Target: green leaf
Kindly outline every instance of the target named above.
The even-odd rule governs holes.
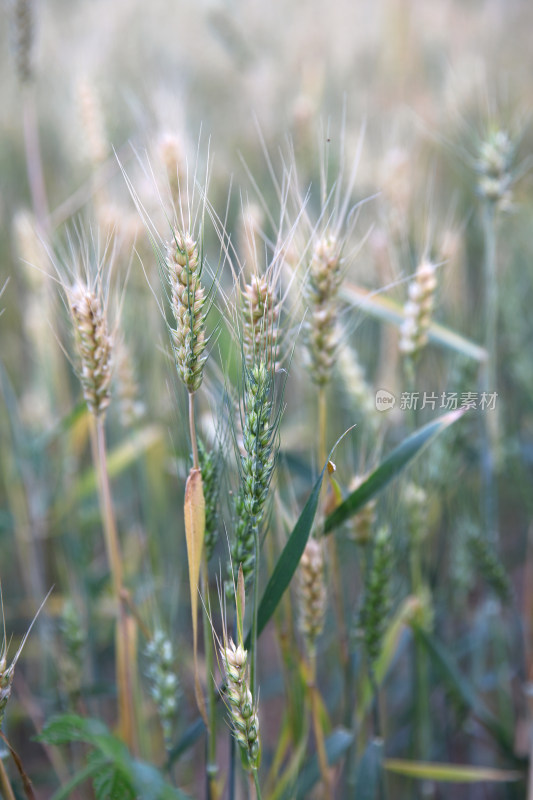
[[[264,629],[275,611],[297,568],[309,537],[315,517],[326,467],[325,465],[317,480],[302,512],[275,566],[258,608],[258,637]],[[245,644],[245,649],[249,649],[251,637],[249,632]]]
[[[86,719],[77,715],[65,714],[54,718],[47,723],[38,739],[53,745],[66,744],[73,741],[81,741],[91,745],[95,750],[89,755],[87,767],[76,774],[67,785],[56,792],[52,800],[61,800],[69,796],[71,789],[89,778],[93,777],[96,796],[102,800],[126,800],[130,797],[141,797],[145,800],[188,800],[188,796],[165,781],[159,771],[151,765],[133,759],[124,743],[110,733],[104,723],[94,719]]]
[[[80,770],[62,787],[52,796],[51,800],[68,800],[71,796],[72,790],[80,784],[97,774],[101,768],[101,763],[89,763],[86,767]]]
[[[355,286],[344,284],[342,291],[343,299],[353,306],[366,311],[371,315],[380,319],[398,326],[402,325],[405,319],[403,307],[392,299]],[[487,354],[485,349],[455,332],[437,323],[431,322],[428,332],[428,337],[430,341],[457,352],[478,362],[485,362]]]
[[[104,736],[108,735],[108,730],[104,723],[96,719],[84,718],[78,715],[72,714],[62,714],[54,717],[47,722],[37,740],[50,744],[56,745],[65,744],[75,741],[79,741],[91,744],[95,744],[100,736]]]
[[[320,779],[320,768],[316,754],[305,764],[300,773],[295,785],[290,787],[282,796],[279,800],[304,800],[309,797],[309,793]],[[353,742],[354,737],[352,732],[342,728],[338,728],[331,733],[327,738],[325,742],[327,761],[330,766],[336,763],[341,759]]]
[[[475,716],[480,723],[492,736],[506,754],[514,758],[514,750],[513,733],[505,728],[500,722],[486,707],[470,683],[461,673],[451,654],[446,649],[434,636],[418,626],[412,625],[416,637],[426,649],[430,657],[448,685],[460,698],[465,705]]]
[[[135,791],[130,781],[125,776],[121,768],[109,761],[98,752],[89,755],[88,762],[92,763],[95,769],[93,781],[93,788],[97,800],[134,800],[135,796]]]
[[[355,777],[355,789],[354,796],[355,800],[377,800],[381,795],[381,788],[383,780],[383,741],[380,739],[372,739],[368,744],[358,764]]]
[[[409,462],[434,438],[445,430],[462,416],[467,409],[461,408],[445,414],[436,420],[427,424],[408,437],[397,447],[392,452],[364,482],[353,492],[325,519],[325,532],[329,533],[351,517],[375,495],[391,482]]]
[[[388,771],[409,777],[440,782],[469,783],[486,781],[491,782],[511,782],[523,779],[525,775],[518,771],[512,771],[467,765],[459,765],[439,763],[420,762],[398,759],[386,759],[383,764]]]

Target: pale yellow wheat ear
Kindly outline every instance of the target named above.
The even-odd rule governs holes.
[[[400,332],[400,351],[407,357],[414,358],[426,344],[434,306],[437,283],[436,265],[428,259],[424,258],[420,263],[413,278],[408,287],[408,300],[404,307],[404,319]]]
[[[110,154],[110,148],[105,128],[103,112],[99,95],[93,81],[84,76],[77,84],[77,97],[81,122],[84,136],[84,147],[86,156],[93,169],[100,167],[107,159]]]
[[[170,304],[175,323],[171,328],[171,335],[176,364],[180,377],[190,393],[194,393],[201,385],[206,357],[204,353],[207,344],[205,330],[205,308],[206,297],[204,288],[200,282],[203,264],[203,256],[198,243],[190,233],[175,229],[172,238],[168,244],[166,258],[167,280],[170,291]]]
[[[344,130],[342,125],[339,147],[339,165],[334,176],[329,175],[329,139],[323,131],[324,150],[320,166],[321,177],[320,184],[319,210],[317,216],[313,219],[309,210],[310,204],[305,199],[295,178],[293,200],[296,208],[304,208],[301,227],[305,233],[305,246],[298,261],[305,267],[302,279],[304,304],[307,308],[303,329],[310,375],[314,383],[320,387],[326,386],[330,381],[340,334],[338,323],[340,316],[340,288],[351,262],[356,255],[352,238],[361,207],[367,200],[357,202],[352,199],[364,138],[364,126],[360,133],[350,171],[346,174]]]
[[[56,253],[47,252],[56,274],[51,276],[61,289],[64,303],[70,318],[75,344],[76,358],[66,354],[81,382],[85,401],[92,415],[97,419],[103,419],[110,402],[115,338],[124,292],[118,286],[116,294],[119,298],[113,305],[113,327],[110,322],[110,284],[116,261],[116,242],[108,236],[103,244],[80,224],[67,228],[65,244],[58,248]]]
[[[68,290],[68,299],[72,318],[80,364],[79,375],[86,403],[91,413],[98,418],[104,415],[111,398],[111,388],[113,340],[109,331],[105,306],[98,291],[84,283],[79,282]]]
[[[218,652],[219,666],[226,681],[222,691],[222,697],[229,713],[231,729],[240,748],[244,764],[248,770],[254,771],[259,768],[261,757],[261,748],[257,704],[251,691],[248,662],[248,652],[244,647],[244,634],[243,627],[245,595],[243,570],[240,566],[237,581],[233,581],[237,614],[237,645],[228,634],[225,607],[225,599],[221,580],[219,586],[219,598],[222,614],[222,639],[219,638],[212,625],[213,635]]]
[[[306,650],[309,656],[313,659],[316,649],[316,642],[323,630],[327,599],[325,572],[324,544],[320,539],[310,538],[307,543],[301,558],[298,570],[298,593],[299,627],[305,642]]]

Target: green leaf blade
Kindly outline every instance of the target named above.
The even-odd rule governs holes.
[[[325,533],[329,533],[355,514],[373,497],[390,483],[411,460],[433,439],[444,431],[466,413],[467,408],[461,408],[450,412],[427,424],[416,431],[395,448],[390,454],[351,495],[326,518],[325,525]]]
[[[492,768],[469,765],[459,765],[443,763],[419,762],[400,759],[385,759],[384,764],[385,769],[396,774],[403,775],[407,777],[440,782],[465,783],[490,782],[515,782],[524,778],[524,774],[518,771],[503,770]]]

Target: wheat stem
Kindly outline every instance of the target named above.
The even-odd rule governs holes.
[[[199,469],[199,458],[195,420],[195,392],[189,392],[189,423],[191,443],[193,458],[193,469]]]
[[[210,627],[209,610],[210,606],[209,599],[208,564],[204,548],[202,570],[202,589],[204,616],[204,640],[206,667],[208,702],[208,727],[207,760],[206,770],[209,796],[213,798],[217,797],[216,785],[218,772],[218,767],[216,753],[216,696],[214,676],[214,645]]]
[[[104,424],[103,418],[91,415],[91,438],[94,462],[97,475],[99,499],[107,553],[113,586],[113,591],[117,605],[117,654],[116,661],[119,721],[120,728],[123,738],[134,753],[137,749],[137,744],[133,714],[133,685],[130,661],[130,652],[126,610],[123,600],[123,577],[121,553],[113,506],[108,473]]]
[[[43,171],[34,93],[32,87],[25,87],[22,92],[23,96],[23,129],[26,165],[28,180],[34,213],[41,233],[46,233],[49,227],[48,218],[48,206]]]
[[[310,674],[308,686],[311,704],[311,711],[318,759],[321,777],[324,787],[324,791],[326,800],[333,800],[333,791],[329,769],[325,744],[324,734],[320,718],[320,697],[318,689],[316,685],[316,654],[312,653],[309,658],[309,668]]]
[[[16,800],[7,772],[5,768],[3,760],[0,757],[0,787],[2,795],[5,800]]]
[[[262,800],[261,790],[260,787],[257,769],[252,770],[253,777],[256,796],[256,800]]]
[[[497,330],[498,292],[496,269],[496,237],[494,204],[486,201],[483,208],[483,230],[485,251],[484,260],[485,306],[485,335],[486,361],[482,366],[480,379],[482,392],[490,393],[496,391],[496,352]],[[497,528],[497,491],[495,483],[495,457],[498,436],[496,412],[481,414],[483,430],[482,461],[483,503],[486,533],[495,545],[498,539]]]
[[[259,528],[257,524],[254,524],[254,543],[255,563],[253,577],[252,625],[251,646],[250,686],[251,685],[252,696],[256,701],[256,667],[257,651],[258,629],[259,584],[259,557],[260,553]]]

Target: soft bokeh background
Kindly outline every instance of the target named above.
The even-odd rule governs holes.
[[[349,285],[378,291],[403,305],[408,279],[424,255],[440,263],[435,319],[473,342],[483,342],[483,243],[474,165],[480,141],[493,129],[505,129],[516,144],[511,202],[498,221],[498,340],[497,344],[499,552],[516,594],[510,610],[491,595],[467,553],[468,530],[480,528],[478,418],[434,445],[414,476],[427,491],[428,536],[424,548],[433,624],[487,703],[512,731],[515,761],[499,752],[443,684],[437,671],[431,673],[432,728],[424,747],[412,725],[416,700],[406,643],[387,682],[387,746],[391,755],[509,767],[523,764],[529,748],[524,690],[529,666],[528,528],[532,512],[533,422],[531,178],[533,75],[533,5],[527,0],[307,0],[237,1],[40,0],[26,4],[34,20],[29,55],[12,15],[22,4],[5,0],[0,13],[0,287],[9,279],[1,299],[0,498],[0,573],[7,626],[17,642],[51,584],[55,591],[28,643],[17,676],[8,727],[42,798],[50,797],[69,766],[30,740],[51,713],[70,707],[73,683],[84,686],[85,710],[106,717],[106,699],[113,693],[109,596],[80,390],[67,356],[73,355],[61,290],[42,273],[72,266],[63,228],[90,230],[104,242],[111,229],[120,232],[114,290],[122,299],[120,334],[128,349],[135,373],[132,416],[116,404],[109,413],[109,446],[115,457],[113,476],[128,582],[145,617],[174,631],[184,696],[178,732],[194,718],[185,555],[181,518],[188,451],[185,398],[174,380],[162,317],[146,279],[161,298],[155,257],[120,166],[165,239],[165,154],[202,171],[211,152],[210,203],[242,249],[242,215],[251,205],[268,240],[276,237],[265,210],[279,218],[279,200],[268,162],[280,181],[283,164],[296,164],[302,195],[310,188],[309,213],[317,212],[321,163],[328,152],[331,182],[344,162],[347,176],[362,141],[353,202],[367,198],[350,244]],[[356,437],[339,455],[339,482],[346,491],[354,474],[376,466],[379,456],[409,432],[412,421],[396,411],[386,420],[373,410],[374,390],[384,387],[398,395],[408,387],[398,353],[398,328],[344,301],[339,313],[349,351],[336,374],[328,415],[329,443],[356,421]],[[313,448],[315,397],[297,348],[290,370],[282,432],[284,499],[293,516],[318,466]],[[232,337],[223,324],[208,370],[200,421],[206,438],[222,428],[228,462],[233,452],[221,390],[225,373],[237,388],[238,360],[228,361]],[[478,365],[457,351],[430,347],[423,356],[415,387],[421,391],[475,391]],[[273,633],[262,668],[266,764],[271,759],[285,699]],[[421,786],[391,779],[393,798],[525,798],[525,788]],[[334,721],[343,720],[334,614],[330,611],[321,649],[323,693]],[[26,164],[25,131],[39,136],[48,213],[36,237]],[[70,665],[62,618],[66,598],[72,598],[85,636],[82,666]],[[356,619],[361,582],[347,536],[340,543],[349,626]],[[197,744],[191,760],[176,766],[177,782],[195,796],[202,796],[202,746]],[[357,351],[369,393],[356,412],[350,365]],[[409,593],[400,533],[393,593],[397,603]],[[288,344],[298,341],[301,291],[297,283],[287,305],[291,312]],[[144,755],[161,765],[158,727],[151,709]],[[400,487],[380,500],[379,519],[395,523]],[[227,265],[220,275],[221,295],[234,300],[232,275]],[[214,270],[220,242],[212,230],[206,236]],[[223,516],[228,522],[228,493],[237,479],[228,467]],[[210,320],[213,327],[226,306],[221,299]],[[52,260],[40,239],[59,245]],[[31,78],[22,86],[20,68],[28,62]],[[417,425],[433,417],[421,412]],[[221,729],[221,752],[228,745]]]

